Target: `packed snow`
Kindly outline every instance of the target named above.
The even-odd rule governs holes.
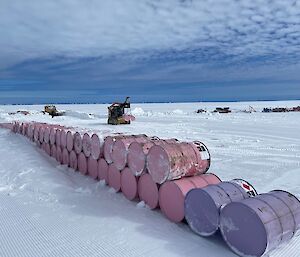
[[[0,220],[1,224],[0,235],[0,256],[142,256],[146,257],[162,256],[166,257],[187,256],[191,257],[196,256],[218,257],[235,256],[225,244],[219,235],[209,238],[203,238],[194,234],[186,224],[174,224],[167,220],[159,210],[152,211],[142,202],[130,202],[120,193],[116,193],[105,185],[57,163],[25,138],[4,129],[0,129]],[[300,101],[286,101],[284,102],[200,103],[132,104],[131,112],[137,119],[129,125],[117,126],[107,125],[107,105],[57,105],[58,110],[66,111],[65,116],[52,118],[42,113],[43,106],[22,106],[12,105],[0,106],[0,122],[25,121],[36,121],[66,125],[66,126],[125,133],[154,135],[163,138],[177,138],[181,140],[200,140],[206,144],[212,156],[212,165],[209,171],[215,173],[223,180],[242,178],[252,183],[260,193],[276,189],[284,189],[300,197],[300,112],[278,113],[261,113],[263,107],[290,107],[300,105]],[[281,247],[269,255],[273,257],[285,256],[294,257],[299,256],[300,248],[300,238],[297,237],[287,245]],[[234,112],[227,114],[212,113],[214,107],[230,107]],[[30,115],[10,114],[19,110],[28,110]],[[257,112],[247,113],[241,111],[249,109],[250,104]],[[196,110],[201,108],[208,112],[197,114]]]

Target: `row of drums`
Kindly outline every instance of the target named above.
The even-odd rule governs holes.
[[[210,155],[205,145],[199,141],[191,142],[180,142],[176,139],[170,139],[164,140],[157,137],[149,137],[145,135],[114,135],[105,137],[103,150],[104,152],[104,157],[108,164],[114,164],[115,168],[122,171],[126,166],[130,169],[134,176],[138,177],[145,173],[149,173],[155,183],[162,184],[167,181],[181,178],[182,177],[192,176],[206,173],[210,166]]]
[[[42,123],[20,123],[16,122],[13,127],[14,131],[27,136],[32,140],[42,145],[51,152],[52,146],[60,147],[62,151],[66,149],[69,153],[74,152],[78,157],[78,165],[83,156],[96,160],[103,158],[108,165],[113,164],[115,168],[120,171],[128,167],[134,176],[138,177],[145,173],[149,173],[155,183],[162,184],[166,181],[188,176],[192,176],[206,173],[210,166],[210,155],[206,146],[202,143],[197,141],[193,142],[180,142],[175,139],[162,140],[156,137],[149,137],[145,135],[125,135],[117,134],[108,136],[102,133],[83,132],[77,131],[72,128],[68,128],[57,125],[53,125]],[[81,153],[84,153],[80,158]]]
[[[73,129],[61,126],[37,123],[14,123],[12,131],[25,135],[35,142],[47,153],[61,163],[90,176],[95,179],[103,180],[117,192],[122,192],[126,198],[130,200],[143,201],[152,209],[160,208],[163,214],[172,222],[186,222],[194,233],[204,237],[211,236],[220,231],[225,241],[234,252],[241,256],[261,256],[273,250],[282,244],[287,242],[296,235],[300,227],[300,202],[295,196],[285,191],[277,190],[259,195],[250,183],[240,179],[222,182],[214,173],[206,173],[210,165],[210,157],[207,148],[201,142],[182,143],[174,139],[164,140],[155,137],[149,138],[144,135],[126,136],[118,134],[106,136],[102,134],[77,132]]]
[[[122,191],[126,198],[133,200],[138,199],[145,202],[151,209],[161,207],[166,216],[172,221],[179,222],[183,220],[184,195],[181,188],[187,185],[192,188],[220,182],[219,178],[212,174],[205,174],[210,167],[210,155],[205,145],[200,142],[180,142],[175,139],[162,140],[156,137],[148,137],[144,135],[126,135],[116,134],[107,136],[99,133],[82,132],[62,126],[36,122],[24,123],[14,122],[12,131],[26,136],[40,146],[46,153],[54,158],[59,162],[95,179],[103,180],[117,192]],[[173,207],[170,203],[169,198],[178,199]]]

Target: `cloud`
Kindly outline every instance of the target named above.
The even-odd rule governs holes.
[[[300,1],[289,0],[283,1],[278,0],[272,1],[259,0],[249,1],[221,0],[188,1],[166,0],[162,1],[144,0],[140,1],[124,0],[83,1],[75,0],[42,1],[34,0],[25,1],[19,0],[13,1],[5,0],[0,3],[0,14],[1,36],[0,43],[1,49],[5,49],[0,57],[4,66],[3,56],[13,56],[12,60],[24,60],[32,58],[46,58],[55,56],[78,57],[92,57],[118,55],[124,53],[131,53],[132,58],[142,55],[144,51],[162,51],[172,49],[178,50],[216,47],[224,55],[235,55],[243,57],[267,54],[289,54],[299,50],[300,32]]]
[[[122,85],[144,85],[143,89],[150,85],[166,85],[170,88],[175,84],[183,87],[191,83],[202,85],[223,82],[242,83],[247,80],[251,86],[255,81],[267,81],[279,89],[279,84],[292,85],[294,91],[294,85],[300,82],[300,0],[255,0],[249,1],[227,0],[181,0],[142,0],[138,1],[128,0],[90,0],[86,1],[74,0],[58,0],[48,1],[30,0],[26,1],[18,0],[1,0],[0,5],[0,78],[2,82],[0,89],[17,88],[36,90],[46,86],[53,88],[85,87],[93,89],[112,87]]]

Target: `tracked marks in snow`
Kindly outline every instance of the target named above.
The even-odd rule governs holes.
[[[95,237],[90,237],[91,233],[98,234],[102,231],[87,231],[81,228],[71,226],[69,223],[59,219],[58,215],[47,209],[32,205],[28,206],[13,198],[7,195],[0,194],[0,205],[5,207],[0,208],[0,222],[1,226],[0,235],[1,242],[0,251],[0,256],[10,257],[21,256],[27,257],[36,256],[125,256],[131,257],[143,254],[143,251],[131,246],[125,241],[114,242],[108,238],[103,236],[99,238]]]

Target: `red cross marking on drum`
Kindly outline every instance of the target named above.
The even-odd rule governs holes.
[[[243,184],[243,186],[246,190],[250,190],[251,189],[249,185],[243,183],[242,186]]]

